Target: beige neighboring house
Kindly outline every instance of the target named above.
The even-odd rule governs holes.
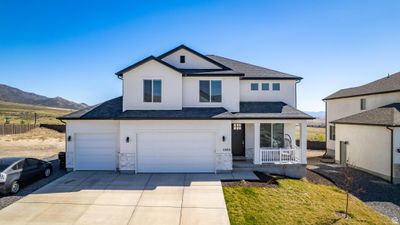
[[[383,178],[394,183],[400,183],[400,72],[358,87],[343,89],[336,92],[323,99],[326,104],[326,124],[327,150],[329,154],[335,157],[335,161],[342,164],[347,161],[358,168]]]

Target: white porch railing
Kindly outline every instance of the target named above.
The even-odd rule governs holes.
[[[283,148],[275,149],[265,148],[261,148],[260,151],[260,155],[261,163],[300,163],[301,161],[301,148],[295,147],[297,148],[289,148],[291,149]]]

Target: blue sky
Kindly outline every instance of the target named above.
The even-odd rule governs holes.
[[[298,107],[303,110],[312,111],[324,110],[322,98],[339,89],[363,84],[393,73],[400,71],[400,18],[397,14],[400,10],[400,1],[373,1],[361,0],[347,1],[148,1],[22,1],[0,1],[0,82],[22,89],[51,97],[60,96],[74,101],[94,104],[121,95],[121,82],[113,73],[151,54],[158,55],[180,44],[184,44],[202,53],[220,55],[301,76],[305,79],[298,86]]]

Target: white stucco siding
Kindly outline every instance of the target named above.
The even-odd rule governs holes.
[[[79,135],[85,135],[110,134],[110,136],[116,136],[117,140],[116,145],[117,149],[119,149],[119,121],[97,120],[66,120],[66,162],[67,168],[73,169],[75,166],[76,140]],[[115,165],[118,165],[118,158],[117,156],[118,152],[115,152],[115,158],[116,162]],[[68,136],[72,137],[70,141],[68,141]],[[97,157],[94,154],[93,157]]]
[[[221,68],[212,63],[188,51],[184,49],[181,49],[169,55],[162,59],[164,61],[178,68],[191,69],[195,68],[198,69],[219,69]],[[185,63],[180,63],[180,56],[185,56]]]
[[[395,92],[393,93],[379,94],[354,97],[337,99],[327,100],[326,110],[327,118],[327,148],[334,150],[335,148],[335,141],[329,140],[329,125],[333,125],[330,122],[338,119],[359,113],[368,110],[376,108],[393,103],[398,102],[400,98],[400,92]],[[360,106],[360,102],[362,98],[366,98],[366,110],[361,110]]]
[[[394,164],[400,164],[400,152],[397,150],[400,149],[400,128],[398,127],[395,128],[392,129],[394,129],[393,138],[393,152],[394,150],[393,156]],[[400,173],[396,176],[400,178]]]
[[[268,101],[281,101],[291,106],[295,107],[296,103],[296,80],[240,80],[240,101],[251,101],[255,102]],[[272,83],[280,83],[280,91],[272,91]],[[250,87],[252,83],[259,83],[259,89],[256,91],[251,91]],[[269,91],[263,91],[261,87],[263,83],[269,83]]]
[[[121,170],[137,170],[138,164],[137,151],[138,153],[137,139],[138,135],[145,133],[163,132],[170,133],[191,133],[195,134],[196,132],[200,134],[212,133],[214,137],[212,141],[215,143],[215,170],[232,170],[231,147],[231,121],[221,120],[203,120],[199,121],[189,120],[171,120],[167,121],[163,120],[151,121],[147,120],[145,121],[121,121],[120,130],[120,151],[122,156],[128,156],[133,164],[128,165],[132,168],[126,167],[122,167]],[[129,137],[130,141],[126,143],[126,137]],[[223,137],[225,137],[225,141],[223,141]]]
[[[182,109],[182,74],[154,60],[152,60],[129,71],[123,75],[123,110],[138,110],[153,109],[176,110]],[[144,102],[143,97],[143,79],[160,79],[162,82],[161,88],[162,94],[161,102],[157,103],[148,102]]]
[[[223,107],[232,112],[239,112],[239,77],[183,77],[183,107]],[[204,102],[200,102],[199,91],[199,80],[221,80],[222,92],[222,102],[212,102],[208,103]]]
[[[391,160],[390,156],[391,144],[391,139],[390,132],[386,127],[382,126],[352,125],[336,124],[336,143],[335,160],[340,161],[340,141],[348,141],[347,148],[347,159],[349,163],[357,167],[388,177],[390,176],[390,164]]]

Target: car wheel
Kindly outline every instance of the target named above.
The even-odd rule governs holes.
[[[18,181],[13,181],[11,185],[11,191],[9,191],[13,194],[17,193],[20,189],[20,185],[19,185]]]
[[[50,168],[46,168],[44,172],[44,176],[47,177],[49,177],[50,176],[52,171],[51,170]]]

